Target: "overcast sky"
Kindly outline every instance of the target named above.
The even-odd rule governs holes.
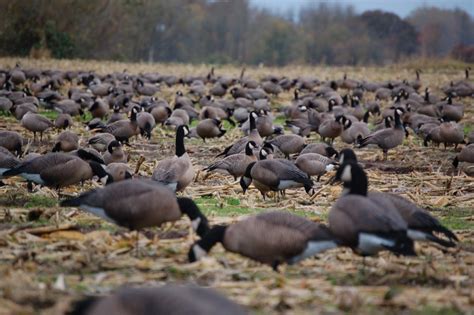
[[[386,11],[393,12],[403,17],[405,17],[414,9],[421,6],[434,6],[442,8],[447,8],[451,9],[456,8],[460,8],[466,11],[472,16],[474,17],[474,0],[250,0],[251,3],[259,7],[269,9],[273,11],[282,13],[292,9],[296,12],[302,7],[311,3],[318,4],[323,2],[329,4],[352,5],[357,12],[362,12],[368,10],[380,9]]]

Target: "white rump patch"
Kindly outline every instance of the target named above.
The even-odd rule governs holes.
[[[21,173],[20,176],[29,181],[31,181],[37,184],[39,184],[43,185],[45,183],[44,180],[41,179],[40,174],[39,174]]]
[[[365,233],[359,233],[358,248],[363,254],[367,254],[371,255],[385,249],[385,246],[390,247],[395,246],[395,241],[385,238],[373,234]]]
[[[334,165],[332,164],[327,164],[325,168],[326,172],[332,171],[334,169]]]
[[[104,219],[107,221],[115,224],[116,222],[113,220],[108,216],[103,208],[89,206],[87,205],[81,205],[80,208],[86,211]]]
[[[419,231],[411,229],[408,229],[407,234],[410,239],[418,241],[425,241],[429,238],[426,237],[428,236],[426,233]]]
[[[305,249],[300,255],[293,257],[289,260],[288,261],[289,264],[293,264],[305,259],[313,256],[319,253],[329,249],[337,247],[337,244],[333,241],[309,241]]]

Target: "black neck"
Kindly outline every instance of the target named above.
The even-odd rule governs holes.
[[[394,111],[395,124],[395,128],[403,128],[402,121],[401,123],[401,118],[397,110]]]
[[[250,124],[250,129],[251,131],[256,129],[256,122],[254,116],[253,118],[253,114],[252,112],[249,116]]]
[[[368,123],[368,120],[370,115],[370,111],[368,111],[364,114],[363,118],[363,122],[365,123]]]
[[[181,156],[185,154],[186,152],[184,144],[184,136],[185,138],[184,128],[180,127],[178,127],[176,134],[176,139],[175,150],[176,156],[180,157]]]
[[[363,170],[363,169],[359,167],[356,163],[351,163],[352,167],[351,166],[352,174],[352,178],[351,182],[346,182],[344,183],[344,187],[349,189],[349,194],[361,195],[362,196],[367,196],[368,186],[368,180],[367,176]]]
[[[199,241],[197,243],[201,248],[207,252],[209,252],[212,248],[216,244],[223,241],[227,227],[228,226],[222,225],[217,225],[210,229],[208,233]]]
[[[137,114],[133,109],[131,113],[130,121],[135,122],[136,120]]]
[[[197,228],[196,233],[202,238],[209,230],[209,224],[207,219],[192,199],[183,197],[178,197],[177,199],[180,210],[182,213],[187,215],[191,221],[199,218],[200,220],[199,224]]]
[[[469,70],[467,67],[465,70],[465,78],[468,79],[469,79]]]

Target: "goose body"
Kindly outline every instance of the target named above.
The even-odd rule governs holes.
[[[207,170],[205,171],[223,170],[227,172],[234,177],[235,180],[245,174],[246,169],[249,164],[256,161],[256,158],[253,151],[256,147],[256,142],[250,141],[246,144],[245,154],[240,153],[228,156],[221,160],[217,161],[213,163],[208,167],[203,170]]]

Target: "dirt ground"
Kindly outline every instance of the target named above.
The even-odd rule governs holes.
[[[57,192],[41,187],[33,193],[27,193],[26,184],[16,177],[5,181],[8,185],[0,188],[0,314],[62,314],[70,302],[86,295],[106,294],[121,286],[154,286],[172,282],[197,284],[217,289],[233,300],[247,307],[252,313],[317,314],[359,313],[364,314],[474,314],[474,180],[461,173],[453,172],[451,162],[456,153],[453,148],[423,147],[421,141],[412,133],[403,145],[390,152],[388,163],[381,162],[382,152],[374,147],[355,150],[366,167],[371,189],[399,193],[428,209],[457,234],[461,241],[457,248],[446,250],[433,246],[417,245],[418,258],[396,257],[387,253],[366,260],[366,268],[362,269],[362,259],[343,247],[331,250],[293,266],[284,266],[278,274],[270,268],[234,254],[226,253],[220,245],[213,249],[208,258],[193,264],[187,263],[187,253],[196,236],[190,231],[188,218],[184,218],[175,224],[144,230],[139,239],[140,257],[134,256],[135,234],[79,210],[59,207]],[[308,196],[303,189],[288,191],[285,199],[277,202],[270,198],[264,201],[256,190],[252,189],[243,196],[239,184],[228,176],[199,171],[213,161],[215,154],[242,134],[234,128],[220,139],[203,142],[197,139],[186,140],[186,145],[197,172],[196,179],[184,193],[197,201],[212,223],[233,222],[245,215],[271,209],[286,209],[315,221],[326,222],[328,211],[339,195],[341,187],[325,184],[331,175],[327,173],[315,187],[316,195]],[[414,69],[410,64],[402,67],[358,68],[307,67],[265,68],[248,68],[247,75],[258,78],[269,73],[284,74],[290,77],[314,75],[323,80],[341,78],[345,71],[349,77],[377,81],[392,79],[414,79]],[[103,73],[126,70],[131,73],[154,72],[177,74],[206,74],[210,66],[128,64],[85,61],[38,61],[21,59],[23,67],[37,66],[47,69],[88,69]],[[141,155],[147,158],[140,171],[141,175],[150,175],[157,162],[164,157],[174,154],[174,133],[160,128],[154,129],[152,140],[136,139],[127,150],[132,156],[130,163],[133,169]],[[440,68],[435,67],[423,68],[422,78],[423,86],[429,86],[435,94],[441,95],[440,87],[463,76],[462,69],[445,65]],[[33,139],[12,116],[0,116],[0,129],[18,130],[28,139]],[[467,109],[463,122],[466,133],[474,127],[474,104],[472,99],[463,99]],[[279,116],[279,109],[290,102],[293,94],[285,93],[272,99],[275,116]],[[30,144],[29,152],[45,152],[51,149],[56,130],[40,145]],[[186,86],[163,87],[159,95],[171,102],[177,89],[186,90]],[[65,189],[65,195],[73,195],[99,185],[90,181],[84,185]],[[238,75],[241,69],[230,67],[216,67],[216,74]],[[78,120],[73,128],[85,139],[89,135]],[[16,59],[0,59],[0,66],[14,65]],[[312,135],[306,143],[319,142],[319,136]],[[337,139],[335,145],[338,150],[346,146]]]

